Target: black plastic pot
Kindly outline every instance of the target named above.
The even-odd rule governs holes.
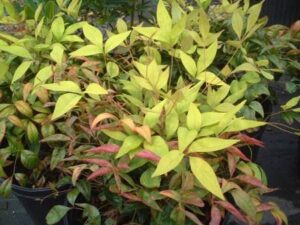
[[[45,220],[47,214],[54,205],[66,205],[66,193],[64,192],[65,188],[61,190],[58,190],[63,192],[58,193],[48,188],[39,188],[35,189],[31,188],[21,187],[17,185],[12,185],[13,193],[18,199],[25,209],[31,218],[35,225],[46,225],[46,218]],[[58,225],[68,225],[66,217],[64,220],[56,224]]]

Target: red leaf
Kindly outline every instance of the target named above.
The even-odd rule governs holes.
[[[130,168],[129,167],[128,163],[124,162],[119,162],[117,166],[118,168],[118,169],[122,170],[126,170]]]
[[[219,225],[221,222],[221,212],[219,208],[217,206],[213,205],[211,209],[211,219],[209,225]]]
[[[148,150],[141,150],[143,151],[138,152],[135,156],[139,158],[145,159],[153,161],[159,161],[160,159],[161,158],[154,153]]]
[[[192,221],[196,224],[199,225],[203,225],[203,223],[198,219],[196,215],[188,211],[184,210],[185,215]]]
[[[170,141],[167,143],[170,149],[178,149],[178,141],[173,140],[175,141]]]
[[[181,200],[181,198],[178,192],[171,190],[163,190],[165,191],[161,191],[160,194],[164,196],[172,199],[178,202],[182,201]]]
[[[237,138],[241,140],[243,142],[247,144],[261,147],[264,147],[264,143],[261,141],[254,138],[252,138],[245,134],[240,133],[240,134],[237,135]]]
[[[118,145],[112,144],[104,144],[104,145],[97,147],[91,149],[86,152],[93,153],[117,153],[119,151],[120,147]]]
[[[270,204],[266,203],[264,203],[260,204],[259,206],[257,206],[256,210],[257,208],[257,212],[263,212],[270,211],[275,208],[274,207],[274,206]]]
[[[227,152],[228,164],[230,175],[230,177],[232,177],[236,169],[236,161],[233,155],[234,154],[228,153]]]
[[[112,168],[107,167],[103,167],[99,169],[92,173],[87,179],[88,180],[93,180],[97,178],[98,177],[100,177],[110,173],[112,173]]]
[[[226,201],[216,201],[217,205],[218,204],[225,209],[235,216],[237,219],[241,220],[241,221],[246,223],[247,221],[243,215],[242,215],[240,211],[235,208],[232,204]]]
[[[81,161],[89,163],[98,165],[102,167],[110,167],[112,166],[111,163],[106,160],[94,158],[85,158],[87,159],[82,159]]]
[[[129,193],[120,193],[120,195],[130,200],[131,201],[143,202],[141,201],[143,200],[139,197],[133,194]]]
[[[252,176],[248,175],[239,175],[241,176],[237,176],[236,178],[245,183],[261,188],[267,190],[271,190],[266,186],[258,179]]]
[[[250,162],[251,160],[241,152],[241,150],[234,146],[233,146],[229,148],[228,151],[233,154],[238,156],[245,161]]]

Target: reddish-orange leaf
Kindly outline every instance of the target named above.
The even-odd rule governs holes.
[[[188,211],[184,210],[185,215],[192,221],[196,224],[199,225],[203,225],[203,223],[198,219],[196,215]]]
[[[117,166],[117,168],[121,170],[125,170],[129,169],[129,167],[128,163],[124,162],[119,162]]]
[[[72,174],[72,183],[75,187],[76,182],[78,179],[82,171],[86,168],[87,168],[87,165],[79,165],[75,167]]]
[[[143,150],[139,152],[135,155],[135,156],[139,158],[145,159],[153,161],[159,161],[160,159],[160,157],[156,155],[156,154],[151,151],[147,150]]]
[[[234,155],[228,152],[227,155],[228,165],[229,169],[230,175],[231,178],[236,170],[236,166],[237,166],[235,158],[236,157],[232,156]]]
[[[116,120],[118,118],[113,115],[109,113],[103,113],[99,115],[93,120],[93,121],[91,125],[91,129],[94,129],[97,125],[97,124],[106,119],[112,119]]]
[[[256,212],[263,212],[270,211],[275,208],[274,207],[274,206],[270,204],[266,203],[262,203],[258,206],[257,206],[256,210],[258,211]]]
[[[240,133],[240,134],[237,135],[237,138],[241,140],[243,142],[247,144],[261,147],[264,147],[264,143],[261,141],[254,138],[252,138],[245,134]]]
[[[199,197],[197,193],[191,192],[190,193],[184,194],[181,196],[183,202],[187,204],[193,205],[202,208],[200,207],[204,207],[204,203],[202,199]]]
[[[89,176],[88,177],[87,179],[89,180],[93,180],[97,178],[113,172],[112,168],[107,167],[103,167],[99,169],[94,172]]]
[[[127,193],[123,192],[125,193],[120,193],[120,195],[126,198],[131,201],[135,201],[140,202],[143,200],[141,198],[135,195],[130,193]]]
[[[97,147],[91,149],[86,152],[93,153],[117,153],[119,151],[120,147],[118,145],[112,144],[104,144],[104,145]]]
[[[238,219],[241,220],[241,221],[246,223],[247,221],[240,211],[237,209],[230,203],[226,201],[216,201],[216,203],[228,211]]]
[[[170,141],[167,143],[170,149],[178,149],[178,141]]]
[[[134,129],[136,133],[137,133],[144,138],[145,138],[146,141],[150,143],[151,143],[151,131],[149,127],[145,125],[140,127],[135,127]]]
[[[221,212],[219,208],[215,205],[213,205],[211,209],[211,219],[209,225],[220,225],[221,221]]]
[[[95,158],[86,158],[81,160],[84,162],[88,162],[86,163],[94,164],[98,165],[102,167],[110,167],[112,166],[111,163],[106,160]]]
[[[239,157],[245,161],[250,162],[251,160],[241,152],[241,150],[234,146],[233,146],[229,148],[228,151],[233,154]]]
[[[165,191],[161,191],[160,194],[164,196],[172,199],[178,202],[182,201],[181,200],[181,198],[178,192],[171,190],[163,190]]]
[[[260,180],[252,176],[248,175],[239,175],[241,176],[237,176],[236,178],[241,181],[248,184],[261,188],[267,190],[269,190],[269,188],[263,184]]]
[[[134,131],[136,127],[132,119],[128,118],[124,118],[126,119],[122,119],[121,122],[122,125],[129,128],[130,130]]]

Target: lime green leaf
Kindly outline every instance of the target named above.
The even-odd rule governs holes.
[[[189,73],[190,75],[195,76],[197,72],[197,67],[195,62],[192,57],[182,51],[180,53],[180,57],[183,64],[185,68]]]
[[[185,155],[181,152],[177,150],[174,150],[169,152],[164,156],[163,156],[159,162],[155,171],[152,175],[152,177],[154,177],[162,175],[167,173],[174,169],[179,165],[182,160],[184,156]]]
[[[120,17],[117,21],[116,28],[117,26],[118,33],[123,33],[129,30],[128,29],[126,22],[122,19]]]
[[[178,115],[175,110],[173,110],[166,116],[165,125],[165,131],[167,138],[171,138],[176,132],[178,128],[179,124],[179,119]]]
[[[159,136],[154,136],[153,135],[151,144],[147,142],[144,142],[144,149],[151,151],[157,155],[158,156],[162,157],[168,153],[169,152],[169,148],[167,144],[163,138]]]
[[[137,149],[143,142],[143,138],[137,135],[130,135],[125,138],[121,147],[117,155],[116,154],[116,158],[119,158],[131,151]]]
[[[100,130],[106,135],[111,138],[119,141],[124,141],[124,140],[126,137],[127,136],[123,133],[119,131],[112,131],[104,129]]]
[[[13,55],[14,55],[25,58],[30,59],[32,59],[32,57],[28,50],[25,48],[20,46],[12,45],[10,46],[0,45],[0,50],[3,51],[4,51]]]
[[[166,103],[166,100],[164,100],[159,103],[151,109],[146,109],[146,114],[144,118],[143,124],[146,125],[147,125],[151,128],[155,127],[155,126],[158,122],[163,108]]]
[[[232,121],[225,130],[224,132],[234,132],[246,130],[251,128],[255,128],[261,126],[265,126],[266,124],[266,122],[262,122],[258,121],[248,120],[240,118],[238,118],[234,120],[233,119],[233,123]]]
[[[89,84],[84,93],[85,93],[93,95],[103,95],[108,93],[107,90],[106,90],[98,84],[96,83],[92,83],[90,84]]]
[[[241,15],[241,12],[237,10],[237,11],[234,12],[232,18],[232,26],[234,31],[238,37],[240,39],[241,39],[243,28],[243,19]]]
[[[183,152],[195,139],[197,136],[197,131],[195,130],[190,130],[184,127],[179,127],[178,130],[177,134],[178,136],[179,151]]]
[[[61,205],[56,205],[50,210],[46,217],[46,221],[48,225],[53,225],[59,222],[66,214],[70,209],[71,208]]]
[[[68,92],[81,93],[81,90],[77,83],[76,83],[72,81],[61,81],[57,83],[47,84],[41,85],[45,88],[52,91],[63,92]]]
[[[130,33],[130,31],[126,32],[112,36],[106,41],[105,46],[105,51],[106,55],[108,53],[123,43],[129,35]]]
[[[42,68],[37,74],[34,80],[34,85],[35,87],[39,85],[40,84],[42,84],[50,78],[53,74],[52,66],[49,66]]]
[[[159,29],[155,27],[133,27],[134,30],[148,38],[153,38],[158,31]]]
[[[189,149],[189,152],[210,152],[217,151],[228,148],[235,144],[239,142],[239,140],[224,139],[212,137],[209,137],[205,138],[199,139],[192,143],[192,144]]]
[[[81,43],[79,42],[83,42],[85,41],[78,36],[76,35],[64,35],[64,36],[61,41],[62,42],[77,42]]]
[[[103,51],[101,47],[94,45],[86,45],[75,51],[74,51],[71,53],[70,54],[71,57],[90,56],[93,55],[101,54]]]
[[[144,187],[149,188],[156,188],[160,187],[161,177],[152,177],[152,175],[155,169],[154,168],[150,168],[148,169],[142,174],[140,178],[140,182]]]
[[[211,166],[204,160],[200,158],[192,157],[190,157],[190,163],[191,169],[193,173],[197,179],[201,184],[201,185],[213,194],[219,198],[223,200],[225,200],[225,199],[219,184],[215,173]]]
[[[21,78],[22,78],[29,68],[31,66],[32,62],[33,61],[24,61],[16,70],[13,77],[12,82],[13,83]]]
[[[250,32],[252,28],[253,28],[257,21],[259,17],[262,7],[263,1],[259,3],[254,5],[248,10],[249,16],[247,22],[247,26],[246,31],[249,32]]]
[[[107,72],[109,75],[109,76],[114,77],[118,76],[119,74],[119,68],[117,64],[113,62],[108,62],[106,66]]]
[[[296,96],[298,97],[295,97],[289,100],[285,105],[281,106],[282,109],[286,111],[287,110],[292,108],[297,105],[300,100],[300,96]]]
[[[74,107],[75,107],[82,97],[81,95],[71,93],[67,93],[67,94],[62,95],[58,98],[53,115],[52,116],[52,120],[54,120],[58,118],[63,115]]]
[[[205,11],[201,8],[198,10],[200,10],[199,25],[199,29],[201,34],[204,39],[208,36],[210,30],[210,26],[209,19]]]
[[[198,74],[196,78],[201,81],[203,81],[209,84],[214,85],[223,86],[227,86],[227,84],[223,82],[220,78],[215,75],[214,73],[206,71],[207,72],[203,72],[199,74]]]
[[[65,35],[68,35],[73,34],[79,29],[83,27],[87,22],[85,21],[83,22],[81,22],[75,23],[67,27],[65,31]]]
[[[201,114],[202,116],[202,127],[204,127],[219,123],[223,118],[225,114],[226,113],[212,112],[205,112]]]
[[[64,34],[65,28],[64,21],[62,17],[57,17],[53,22],[51,26],[51,30],[54,36],[57,40],[61,40]]]
[[[103,36],[100,30],[97,28],[93,26],[88,24],[89,23],[85,23],[83,26],[83,31],[84,35],[91,43],[100,47],[101,49],[103,46]]]
[[[187,116],[187,126],[190,130],[194,130],[199,131],[201,127],[202,118],[201,113],[195,104],[191,103],[189,107],[189,110]]]
[[[38,24],[35,30],[35,36],[36,40],[39,35],[43,27],[44,23],[44,18],[45,18],[44,16]]]
[[[166,30],[170,30],[172,27],[172,20],[165,5],[163,0],[159,0],[159,2],[157,6],[157,22],[160,28]]]
[[[198,53],[200,56],[197,63],[197,67],[198,73],[200,73],[202,72],[210,66],[214,60],[216,56],[217,52],[218,45],[218,41],[214,41],[207,49],[200,49],[199,48]]]
[[[50,54],[51,58],[58,64],[60,65],[63,61],[63,58],[64,50],[63,46],[59,44],[55,44],[51,53]]]
[[[207,101],[208,105],[212,107],[213,108],[219,104],[228,94],[230,90],[230,86],[222,86],[215,91],[214,89],[210,88],[208,90],[207,97]]]

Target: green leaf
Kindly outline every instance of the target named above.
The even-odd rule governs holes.
[[[235,202],[243,212],[250,216],[250,218],[251,218],[255,220],[256,216],[256,210],[254,205],[252,201],[250,196],[244,191],[240,189],[234,189],[231,193],[233,197]]]
[[[21,161],[25,168],[30,169],[32,169],[36,167],[38,163],[38,161],[39,159],[37,154],[31,151],[26,150],[22,150],[24,151],[21,151]]]
[[[224,196],[221,189],[216,175],[212,167],[203,159],[202,158],[190,157],[190,163],[191,169],[193,173],[202,186],[210,192],[219,198],[223,200],[225,200]]]
[[[75,205],[79,206],[83,208],[83,217],[86,218],[87,218],[86,224],[89,225],[101,225],[101,218],[99,210],[94,206],[89,204],[83,203]]]
[[[177,135],[178,137],[179,151],[183,152],[195,139],[197,137],[197,133],[199,133],[195,130],[190,130],[184,127],[179,127],[178,130]]]
[[[20,65],[19,65],[15,72],[13,77],[12,82],[13,83],[23,77],[24,75],[30,67],[32,63],[32,61],[25,61]]]
[[[52,66],[48,66],[43,68],[37,73],[37,74],[34,80],[34,87],[38,86],[38,85],[42,84],[50,78],[53,74]]]
[[[76,183],[76,187],[78,191],[82,194],[87,201],[90,201],[91,197],[91,183],[89,181],[85,180],[80,180]]]
[[[48,225],[53,225],[59,222],[67,213],[70,209],[71,208],[61,205],[56,205],[50,210],[46,217],[46,221]]]
[[[58,64],[60,64],[58,65],[62,64],[63,60],[64,50],[63,46],[59,44],[55,44],[52,51],[51,51],[50,55],[53,60]]]
[[[0,196],[5,197],[3,198],[7,198],[10,197],[12,190],[12,178],[9,178],[5,180],[1,183],[0,188]]]
[[[253,65],[249,63],[244,63],[235,68],[232,72],[232,74],[239,72],[245,71],[252,72],[258,72],[258,69]]]
[[[61,81],[57,83],[47,84],[41,86],[49,90],[59,92],[69,92],[78,93],[78,94],[82,93],[80,88],[77,83],[76,83],[72,81]]]
[[[4,51],[13,55],[14,55],[25,58],[29,59],[33,59],[32,56],[26,48],[14,45],[8,46],[0,45],[0,50],[3,51]]]
[[[44,24],[44,18],[45,18],[44,16],[38,24],[35,30],[35,37],[37,40],[38,36],[39,36]]]
[[[125,138],[121,147],[117,155],[116,154],[116,158],[119,158],[131,151],[137,149],[143,142],[143,138],[137,135],[130,135]]]
[[[108,73],[110,77],[115,77],[119,75],[119,68],[117,64],[113,62],[108,62],[106,66],[107,72]]]
[[[260,71],[263,76],[267,79],[270,80],[274,80],[274,76],[270,73],[262,70],[263,71]]]
[[[128,29],[126,22],[122,19],[120,17],[117,21],[116,25],[118,32],[119,33],[123,33],[129,30]]]
[[[113,131],[102,129],[104,130],[101,130],[104,134],[113,139],[120,141],[124,141],[124,140],[126,137],[127,136],[123,133],[119,131]]]
[[[199,131],[201,127],[202,119],[201,113],[197,107],[194,103],[191,103],[189,107],[188,113],[187,116],[187,126],[190,130],[194,130]]]
[[[168,139],[172,137],[176,132],[178,128],[179,124],[179,118],[177,112],[174,110],[173,110],[166,116],[165,123],[165,132]]]
[[[187,70],[190,75],[195,76],[197,72],[197,66],[195,62],[192,57],[182,51],[180,51],[180,57],[183,64],[186,70]]]
[[[68,202],[73,206],[74,205],[77,198],[79,194],[79,191],[76,189],[71,190],[69,193],[68,191],[67,198]]]
[[[243,75],[241,79],[242,81],[246,81],[247,83],[254,84],[258,83],[262,80],[261,79],[258,73],[254,72],[247,72],[247,73]]]
[[[245,130],[258,127],[261,126],[265,126],[266,124],[266,122],[255,121],[253,120],[247,120],[242,118],[238,118],[234,120],[228,125],[224,132],[236,132]]]
[[[157,155],[161,157],[162,157],[168,153],[169,152],[169,148],[165,140],[160,136],[153,136],[152,139],[152,143],[144,142],[144,149],[151,151]]]
[[[108,94],[107,90],[106,90],[98,84],[96,83],[92,83],[90,84],[89,84],[84,93],[86,93],[92,95],[103,95]]]
[[[140,182],[144,187],[149,188],[156,188],[160,187],[161,177],[152,177],[152,175],[155,170],[154,168],[150,168],[148,169],[142,174],[140,178]]]
[[[52,120],[54,120],[58,118],[63,115],[74,107],[75,107],[82,97],[81,95],[71,93],[67,93],[67,94],[62,95],[58,98],[53,115],[52,116]]]
[[[159,0],[157,7],[157,22],[160,28],[166,30],[171,30],[172,26],[172,20],[165,5],[163,0]]]
[[[298,97],[295,97],[291,99],[285,104],[280,107],[285,111],[290,109],[297,105],[300,100],[300,96],[296,96]]]
[[[262,118],[264,118],[264,110],[261,104],[262,103],[260,103],[257,101],[252,101],[249,105],[250,109],[251,108],[261,115]]]
[[[211,65],[215,58],[217,53],[218,43],[218,41],[214,41],[207,49],[199,49],[198,52],[199,56],[200,56],[197,63],[197,68],[198,74],[199,74],[209,67]]]
[[[51,26],[51,30],[54,36],[57,40],[61,40],[64,34],[65,28],[64,21],[62,17],[57,17],[53,22]]]
[[[155,171],[152,175],[152,177],[154,177],[162,175],[167,173],[174,169],[179,165],[182,160],[184,156],[185,155],[181,152],[177,150],[174,150],[167,153],[167,154],[163,156],[159,162]]]
[[[108,53],[123,43],[129,35],[130,33],[130,31],[129,31],[127,32],[126,32],[119,34],[113,36],[108,39],[105,44],[105,51],[106,55]]]
[[[84,46],[77,50],[70,53],[70,56],[73,57],[89,56],[93,55],[97,55],[103,53],[103,51],[101,47],[94,45],[87,45],[85,46]]]
[[[55,148],[52,153],[50,165],[50,169],[53,170],[54,170],[59,163],[63,160],[66,155],[66,149],[64,148]]]
[[[246,31],[249,32],[250,32],[252,28],[253,28],[257,21],[259,17],[262,7],[263,1],[259,3],[254,5],[248,10],[249,16],[247,22],[247,26]]]
[[[85,23],[82,28],[83,28],[83,32],[85,37],[93,44],[100,47],[102,50],[103,44],[103,36],[100,30],[97,28],[87,23]]]
[[[239,140],[234,140],[217,138],[213,137],[209,137],[205,138],[199,139],[192,143],[189,149],[189,152],[212,152],[217,151],[228,148],[235,144],[239,142]]]
[[[234,11],[232,18],[232,26],[234,31],[238,37],[240,39],[241,39],[243,28],[243,19],[241,15],[241,12],[239,10],[235,10],[237,11]]]

